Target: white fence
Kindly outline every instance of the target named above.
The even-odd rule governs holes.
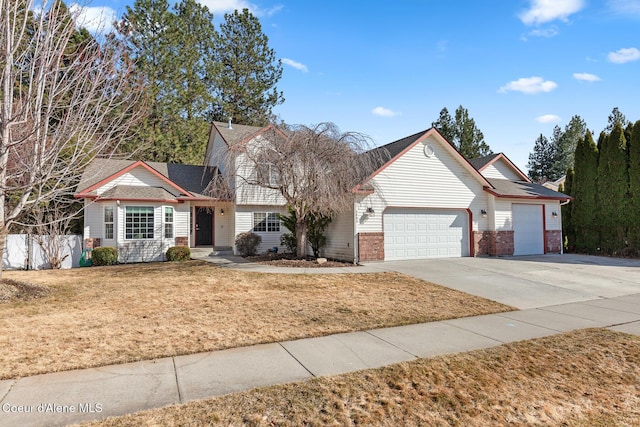
[[[13,234],[7,236],[7,240],[2,262],[2,269],[43,269],[50,268],[50,263],[46,256],[46,252],[37,241],[36,236],[25,234]],[[78,235],[68,235],[63,237],[60,243],[61,247],[61,255],[66,257],[62,262],[62,268],[73,268],[78,267],[82,251],[82,238]]]

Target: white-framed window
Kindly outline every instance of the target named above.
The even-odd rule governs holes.
[[[276,213],[260,212],[253,212],[253,232],[280,232],[280,220]]]
[[[174,211],[173,207],[164,207],[164,238],[174,238]]]
[[[279,175],[277,170],[273,164],[267,162],[257,163],[256,169],[257,173],[257,177],[259,182],[274,186],[278,184],[279,179]]]
[[[136,239],[154,239],[154,208],[150,206],[127,206],[125,209],[125,239],[131,240]]]
[[[104,206],[104,239],[114,239],[114,206]]]

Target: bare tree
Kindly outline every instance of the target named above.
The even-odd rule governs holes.
[[[34,225],[30,228],[34,232],[33,237],[35,241],[40,247],[46,266],[52,269],[60,269],[65,259],[69,257],[71,248],[69,242],[72,224],[78,218],[70,213],[66,203],[59,207],[59,202],[54,201],[46,206],[40,206],[33,209],[32,214]]]
[[[236,197],[248,190],[249,194],[257,188],[265,189],[271,191],[292,208],[296,217],[295,231],[297,242],[297,257],[304,257],[307,246],[307,218],[311,215],[333,216],[352,207],[354,199],[354,189],[366,179],[380,163],[380,150],[366,151],[369,146],[370,139],[362,134],[350,132],[342,134],[333,123],[322,123],[311,127],[302,125],[281,129],[271,126],[252,138],[249,143],[232,147],[226,169],[235,178],[235,183],[229,187],[234,189]]]
[[[0,113],[0,258],[4,252],[7,233],[35,206],[42,206],[54,201],[62,203],[69,200],[85,165],[97,156],[107,156],[113,153],[121,138],[142,112],[139,101],[140,86],[132,76],[132,69],[114,37],[106,37],[102,44],[85,32],[76,30],[76,17],[59,1],[42,0],[35,10],[33,0],[0,0],[0,95],[2,102]]]

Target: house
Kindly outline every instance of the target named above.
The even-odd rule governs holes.
[[[551,189],[555,191],[558,191],[561,185],[564,187],[566,179],[566,175],[564,175],[558,179],[554,181],[548,181],[542,184],[545,187]]]
[[[502,153],[467,161],[434,129],[429,129],[375,149],[384,155],[377,168],[362,184],[353,189],[353,206],[335,217],[327,230],[324,256],[357,262],[442,257],[524,255],[562,252],[561,213],[560,206],[571,199],[567,196],[532,182]],[[252,231],[262,236],[261,251],[280,245],[280,236],[286,232],[277,217],[277,213],[287,213],[284,201],[277,192],[247,184],[242,179],[243,174],[257,173],[226,161],[242,162],[242,151],[254,144],[268,142],[269,132],[278,131],[270,126],[262,128],[217,122],[212,125],[203,166],[172,165],[129,161],[98,160],[87,170],[75,196],[86,202],[84,239],[87,245],[116,245],[126,259],[145,260],[162,258],[162,254],[169,246],[180,245],[232,248],[236,234]],[[236,197],[213,197],[206,189],[210,180],[217,175],[231,176],[231,167],[240,172],[230,182]]]

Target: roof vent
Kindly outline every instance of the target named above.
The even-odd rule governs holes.
[[[229,117],[228,122],[228,129],[233,129],[232,126],[232,119],[233,118]]]

